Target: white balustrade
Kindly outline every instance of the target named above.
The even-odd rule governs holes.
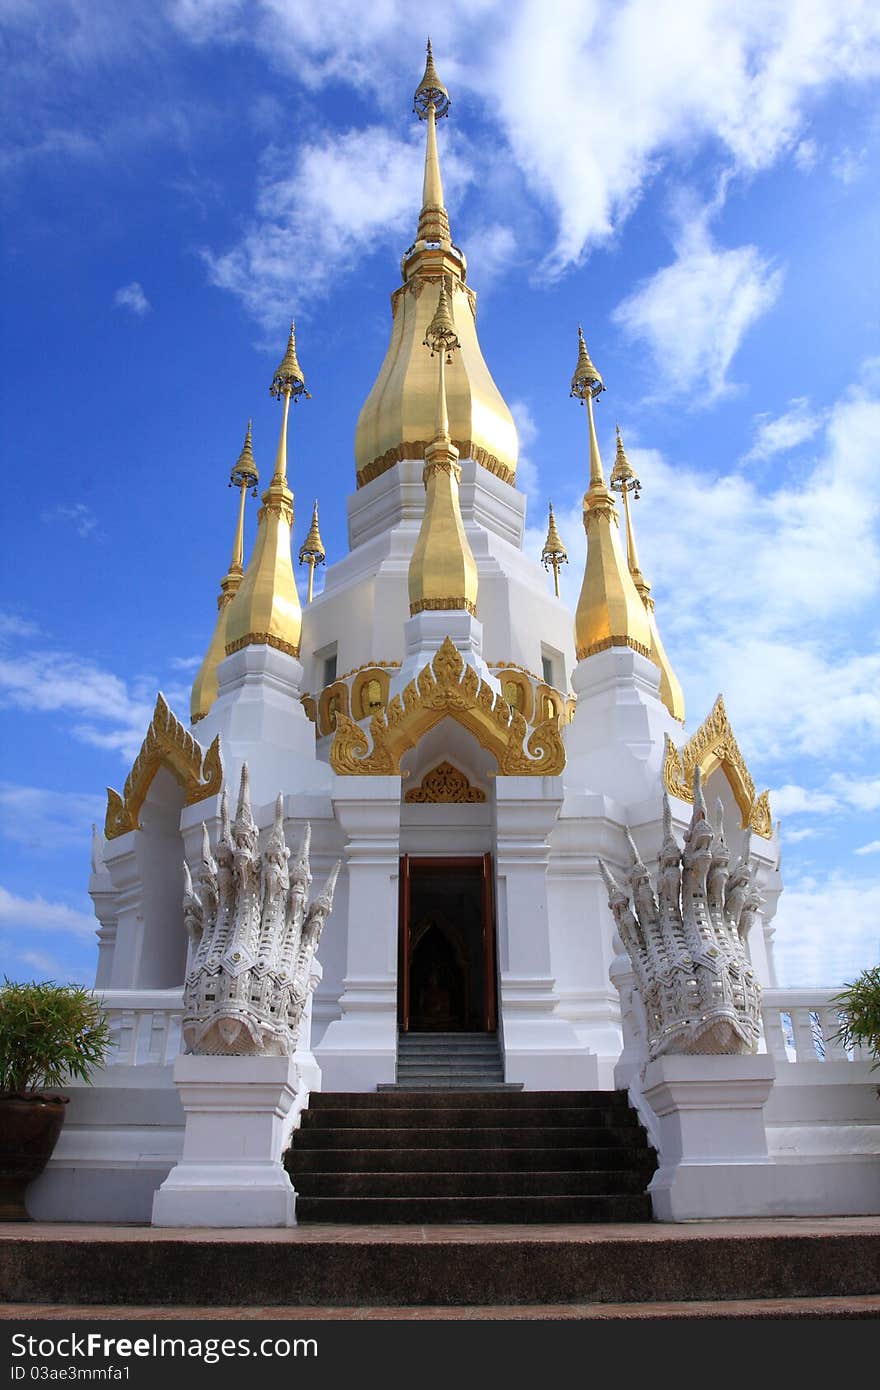
[[[106,1066],[171,1065],[181,1050],[181,1030],[183,1005],[182,988],[166,990],[109,990],[96,992],[109,1018],[113,1044]]]
[[[764,989],[762,993],[762,1014],[767,1051],[782,1063],[867,1060],[871,1054],[858,1046],[847,1051],[836,1036],[841,1022],[840,1009],[831,1002],[833,993],[825,989]]]

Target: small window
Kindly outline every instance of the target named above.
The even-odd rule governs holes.
[[[544,683],[550,686],[555,686],[553,660],[545,653],[542,657],[542,672]]]
[[[336,680],[337,674],[337,654],[335,649],[332,654],[324,657],[323,670],[323,687],[330,685]]]

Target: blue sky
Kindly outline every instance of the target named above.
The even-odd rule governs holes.
[[[645,489],[635,511],[643,570],[653,586],[662,636],[686,691],[689,730],[699,725],[720,689],[753,774],[782,823],[785,890],[776,921],[781,982],[835,985],[880,957],[880,712],[878,482],[880,451],[880,110],[880,13],[871,2],[596,0],[464,0],[431,7],[431,40],[453,107],[439,134],[452,232],[468,255],[484,355],[519,421],[532,550],[540,552],[549,495],[572,559],[564,580],[572,603],[580,583],[584,538],[578,509],[587,471],[582,415],[567,397],[579,319],[608,389],[598,409],[606,460],[617,418]],[[217,586],[228,561],[236,502],[225,484],[251,415],[258,465],[270,466],[280,417],[267,389],[293,312],[312,400],[295,411],[291,466],[300,543],[317,494],[329,559],[343,554],[356,418],[385,352],[400,255],[415,234],[424,136],[409,107],[423,67],[424,18],[396,0],[365,7],[350,0],[161,0],[147,9],[97,0],[2,0],[5,122],[0,169],[5,204],[3,389],[6,492],[0,632],[0,718],[2,722],[0,959],[10,973],[92,978],[95,955],[87,885],[90,822],[103,823],[105,785],[121,787],[161,688],[180,715],[212,627]]]

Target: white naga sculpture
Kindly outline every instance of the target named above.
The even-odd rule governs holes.
[[[306,907],[311,877],[309,862],[310,827],[308,823],[294,861],[284,839],[282,795],[277,797],[274,826],[262,854],[257,850],[258,830],[251,813],[247,765],[243,765],[237,814],[230,826],[227,791],[224,786],[221,804],[221,836],[212,856],[207,829],[202,825],[202,855],[195,882],[185,862],[184,920],[191,944],[190,963],[184,988],[183,1035],[190,1053],[228,1055],[291,1055],[295,1050],[301,1021],[309,996],[309,975],[323,928],[330,914],[339,864],[334,865],[323,891]]]
[[[760,989],[745,948],[748,934],[761,903],[749,861],[749,836],[736,866],[730,869],[730,853],[724,841],[721,802],[717,803],[715,827],[709,822],[698,768],[694,780],[694,809],[682,852],[674,839],[668,798],[664,796],[664,832],[655,887],[627,831],[634,860],[625,891],[615,880],[606,865],[599,859],[617,929],[629,956],[646,1015],[650,1060],[664,1053],[719,1054],[750,1053],[757,1051],[760,1023]]]

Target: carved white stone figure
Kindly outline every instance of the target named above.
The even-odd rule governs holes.
[[[748,835],[739,862],[730,870],[730,853],[724,841],[721,804],[717,805],[715,827],[709,821],[698,768],[694,779],[694,809],[682,852],[674,839],[668,798],[664,797],[664,838],[660,853],[655,888],[629,834],[634,863],[624,890],[599,859],[617,929],[629,956],[646,1015],[650,1059],[665,1053],[739,1054],[756,1052],[760,1027],[760,988],[747,954],[746,939],[761,904],[750,863]]]
[[[194,878],[185,863],[184,923],[191,942],[190,959],[184,990],[183,1036],[188,1052],[205,1055],[292,1055],[309,993],[309,975],[323,928],[331,910],[339,863],[333,867],[323,891],[306,907],[311,877],[309,866],[310,829],[308,823],[291,870],[291,854],[284,839],[282,795],[277,797],[274,826],[262,854],[257,850],[258,832],[250,807],[247,764],[243,765],[236,819],[230,824],[226,787],[221,802],[221,834],[214,855],[203,823],[202,857]]]

